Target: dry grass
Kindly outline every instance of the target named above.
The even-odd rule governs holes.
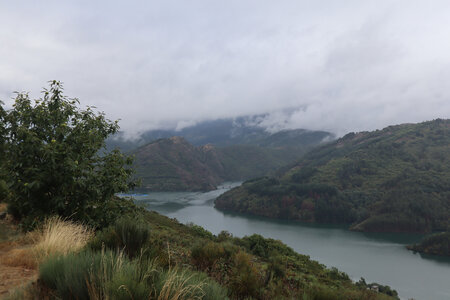
[[[188,284],[193,275],[189,276],[184,271],[180,271],[175,268],[168,271],[168,275],[162,288],[158,296],[157,300],[168,300],[191,299],[202,299],[205,294],[204,293],[202,288],[205,282],[200,282],[196,284]]]
[[[72,252],[79,252],[93,236],[94,232],[86,226],[62,219],[59,217],[52,217],[45,222],[42,228],[36,232],[34,237],[35,243],[33,250],[36,259],[40,262],[47,257],[51,255],[59,254],[63,255]]]
[[[22,267],[35,270],[40,262],[50,255],[57,254],[66,254],[70,252],[77,252],[83,247],[93,235],[93,231],[82,225],[74,223],[69,221],[65,221],[58,217],[54,217],[47,220],[41,229],[20,237],[14,241],[6,242],[0,244],[0,250],[3,250],[3,254],[0,257],[0,263],[12,267]]]
[[[7,204],[5,203],[0,203],[0,213],[5,212],[7,209]]]
[[[1,263],[7,266],[14,267],[23,267],[29,269],[33,269],[33,270],[37,268],[37,262],[35,257],[31,249],[32,248],[17,248],[9,251],[2,256],[0,260]]]

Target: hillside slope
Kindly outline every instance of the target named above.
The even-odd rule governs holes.
[[[278,176],[249,181],[216,199],[216,207],[221,209],[270,217],[315,222],[342,223],[352,224],[352,229],[366,231],[414,231],[427,232],[437,230],[448,230],[450,213],[450,120],[438,120],[428,122],[393,126],[372,132],[351,133],[332,143],[317,148],[305,155],[303,159],[287,168],[279,171]]]
[[[225,181],[238,181],[261,176],[299,158],[306,151],[296,147],[294,152],[291,148],[265,148],[253,145],[234,145],[220,148],[211,145],[199,146],[194,146],[181,137],[172,137],[168,139],[161,139],[141,147],[134,151],[137,176],[142,179],[142,188],[146,190],[161,191],[205,191],[215,189],[217,185]]]
[[[407,249],[427,254],[446,256],[450,256],[450,232],[441,232],[443,233],[438,233],[428,236],[418,244],[411,245],[407,246]]]

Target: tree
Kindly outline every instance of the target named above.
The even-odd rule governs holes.
[[[7,197],[8,193],[7,185],[5,181],[6,175],[4,167],[5,156],[4,155],[0,155],[0,202],[4,201]],[[3,107],[2,106],[3,102],[0,101],[0,153],[4,153],[5,151],[5,140],[6,134],[5,119],[6,113]]]
[[[47,215],[57,214],[61,216],[89,222],[90,213],[113,198],[115,193],[127,191],[136,185],[131,178],[133,171],[130,167],[133,159],[124,155],[118,150],[106,153],[105,140],[108,136],[117,132],[119,128],[117,121],[113,122],[105,118],[104,113],[96,113],[89,107],[84,110],[78,109],[79,100],[70,99],[63,95],[63,87],[59,81],[51,81],[49,90],[43,90],[43,98],[32,102],[27,94],[18,93],[12,109],[6,112],[5,121],[6,128],[5,163],[10,191],[8,209],[15,218],[33,222]]]

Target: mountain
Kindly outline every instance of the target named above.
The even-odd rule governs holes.
[[[144,145],[159,139],[169,138],[175,136],[180,136],[186,139],[190,143],[196,146],[211,144],[217,146],[244,145],[251,145],[265,147],[302,147],[316,145],[324,140],[330,140],[334,139],[334,135],[328,132],[322,131],[312,131],[303,129],[285,130],[274,133],[269,132],[259,125],[258,120],[259,116],[250,116],[231,119],[221,119],[210,121],[201,122],[195,125],[184,128],[180,130],[152,130],[144,132],[137,140],[127,140],[122,132],[116,136],[107,140],[107,145],[108,149],[112,149],[116,147],[124,151],[130,151]]]
[[[371,132],[351,133],[333,142],[316,148],[295,163],[278,171],[276,176],[251,180],[219,197],[214,204],[220,209],[269,217],[314,222],[351,224],[353,230],[370,231],[423,232],[448,230],[450,213],[450,120],[438,120],[416,124],[402,124]]]
[[[203,191],[215,189],[217,185],[225,181],[239,181],[264,175],[284,165],[297,159],[305,152],[305,148],[298,147],[294,149],[290,147],[278,148],[262,147],[254,145],[234,145],[222,147],[217,147],[212,145],[194,146],[182,137],[172,137],[167,139],[160,139],[139,148],[132,152],[135,156],[135,165],[138,177],[142,179],[142,188],[146,190],[171,191]]]

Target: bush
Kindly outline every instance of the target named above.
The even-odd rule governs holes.
[[[133,220],[128,218],[119,219],[113,226],[107,228],[100,232],[90,244],[90,248],[94,250],[99,250],[104,246],[110,249],[117,250],[122,250],[131,258],[135,257],[140,254],[145,245],[149,241],[150,231],[148,225],[138,220]]]
[[[118,131],[118,123],[107,120],[103,113],[96,113],[90,108],[81,111],[77,106],[78,100],[63,96],[61,83],[52,80],[49,90],[45,90],[43,99],[32,102],[27,94],[18,94],[12,109],[6,112],[0,131],[7,130],[1,138],[5,140],[4,167],[10,193],[8,199],[10,212],[16,219],[24,219],[29,227],[36,225],[35,221],[54,214],[79,220],[85,219],[91,208],[109,201],[115,193],[127,191],[135,186],[135,182],[131,180],[132,171],[130,167],[133,160],[116,150],[105,154],[105,139]]]
[[[85,299],[89,299],[89,295],[87,283],[90,278],[90,270],[96,271],[100,269],[102,258],[101,253],[82,252],[77,254],[70,253],[65,256],[57,256],[51,257],[40,266],[39,271],[39,277],[43,284],[57,292],[58,296],[64,299],[77,299],[81,300]]]
[[[40,266],[39,277],[43,284],[56,291],[58,297],[65,299],[147,299],[153,291],[153,281],[157,266],[152,262],[136,260],[131,261],[119,253],[109,251],[103,252],[94,252],[86,251],[77,254],[71,253],[65,256],[59,256],[51,257]]]
[[[224,230],[222,231],[218,234],[217,239],[220,242],[222,242],[230,239],[234,237],[233,236],[230,232]]]
[[[271,258],[269,262],[269,265],[268,270],[274,277],[279,278],[284,278],[286,273],[286,263],[282,256],[276,256],[272,258]]]
[[[202,269],[208,268],[213,266],[217,260],[224,256],[225,252],[223,247],[219,244],[214,242],[209,242],[205,244],[201,243],[197,243],[192,249],[191,252],[191,256],[194,264],[198,267]]]
[[[194,235],[205,238],[210,240],[214,240],[215,237],[214,236],[211,232],[205,229],[204,228],[193,223],[187,223],[186,225],[188,226]]]
[[[233,269],[230,278],[230,288],[234,296],[238,298],[242,298],[251,297],[258,298],[258,294],[261,289],[262,285],[262,280],[256,267],[251,261],[251,256],[243,251],[237,253],[234,257]]]

